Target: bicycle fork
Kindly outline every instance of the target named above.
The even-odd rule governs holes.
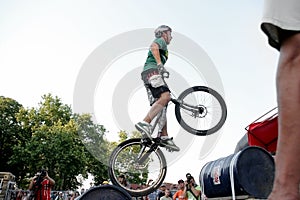
[[[207,108],[203,105],[200,104],[196,106],[192,105],[186,103],[181,100],[175,99],[172,98],[171,101],[176,105],[181,105],[179,106],[183,108],[183,109],[191,112],[191,116],[196,117],[194,118],[198,117],[203,118],[207,115]]]

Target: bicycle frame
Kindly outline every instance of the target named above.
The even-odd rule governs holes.
[[[145,138],[141,140],[143,141],[141,142],[143,146],[139,153],[137,158],[138,158],[137,160],[138,164],[143,164],[141,163],[145,162],[149,155],[159,147],[159,142],[160,138],[155,138],[152,140],[149,139],[149,138]],[[147,146],[150,146],[149,151],[148,149],[145,153],[145,150]]]
[[[176,98],[171,98],[171,100],[170,101],[176,105],[178,105],[178,104],[184,109],[191,112],[193,114],[190,116],[197,117],[205,117],[207,112],[205,112],[206,110],[205,106],[201,105],[195,106],[185,103],[182,101],[180,101]],[[166,113],[167,105],[156,117],[156,119],[152,125],[151,134],[152,135],[158,123],[160,125],[159,128],[157,137],[159,137],[163,127],[164,127],[166,120]],[[166,75],[164,74],[165,72],[161,72],[162,78],[163,76],[163,81],[166,86],[168,86],[168,85],[164,79],[169,77],[169,72],[166,72],[167,73]],[[171,91],[170,94],[174,96]],[[152,101],[149,98],[150,102]],[[204,113],[204,115],[202,116],[201,115]],[[154,101],[156,101],[155,99]]]
[[[181,100],[179,100],[175,98],[171,98],[171,100],[170,101],[176,105],[178,105],[179,104],[183,109],[191,112],[193,117],[205,117],[206,111],[206,110],[205,106],[201,105],[196,106],[192,105],[186,103]],[[161,136],[159,135],[165,123],[165,121],[161,121],[163,120],[161,118],[164,113],[162,113],[167,111],[165,110],[163,110],[168,108],[166,107],[161,111],[160,112],[156,117],[153,124],[152,125],[151,133],[152,135],[154,131],[157,125],[157,124],[161,123],[161,125],[158,130],[158,133],[157,137]]]

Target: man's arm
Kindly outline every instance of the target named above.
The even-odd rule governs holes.
[[[27,189],[32,190],[33,188],[34,182],[37,177],[36,174],[31,180],[29,186],[29,188]]]
[[[54,185],[55,183],[55,182],[52,178],[48,176],[48,174],[44,177],[49,180],[50,184],[50,185]]]
[[[160,56],[159,48],[160,48],[158,44],[154,42],[151,44],[151,51],[157,63],[157,65],[162,64]]]
[[[197,189],[192,185],[191,186],[191,192],[193,192],[193,194],[197,197],[199,197],[201,194],[201,190]]]

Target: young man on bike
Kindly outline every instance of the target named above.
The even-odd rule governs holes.
[[[173,151],[180,151],[179,147],[177,147],[173,141],[173,139],[168,137],[167,128],[166,109],[168,104],[171,99],[170,95],[170,91],[167,85],[164,80],[163,74],[168,73],[164,67],[164,65],[168,58],[168,52],[167,45],[169,45],[172,38],[171,34],[172,30],[171,28],[165,25],[160,25],[155,31],[155,36],[156,38],[151,45],[148,54],[144,67],[142,74],[142,79],[144,82],[147,92],[151,107],[148,113],[142,122],[137,123],[135,126],[145,137],[151,138],[151,122],[162,110],[162,113],[159,124],[159,130],[161,130],[159,134],[161,141],[161,145]]]

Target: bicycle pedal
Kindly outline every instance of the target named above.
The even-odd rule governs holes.
[[[160,142],[159,146],[164,148],[169,152],[173,152],[174,150],[172,148],[168,147],[164,144],[161,144]]]
[[[174,150],[170,148],[166,147],[165,147],[168,152],[174,152]]]

